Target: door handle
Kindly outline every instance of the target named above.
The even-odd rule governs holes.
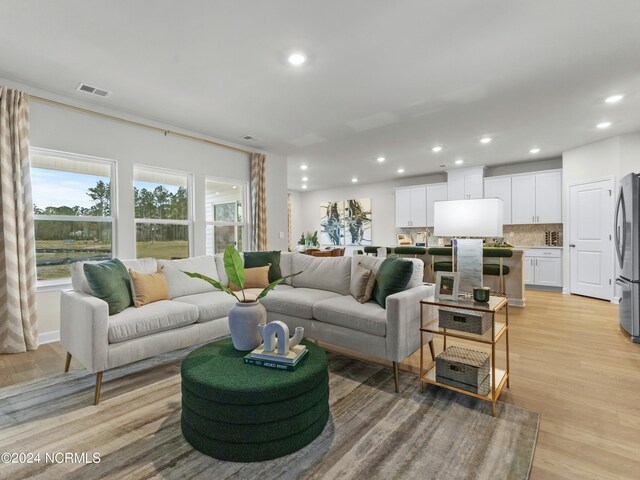
[[[575,248],[576,245],[574,244],[569,244],[569,247],[574,248]]]

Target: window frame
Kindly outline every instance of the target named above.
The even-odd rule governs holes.
[[[109,166],[110,174],[110,207],[111,215],[107,217],[58,215],[49,215],[33,214],[34,226],[36,221],[63,221],[86,222],[99,222],[106,223],[111,222],[111,258],[116,258],[118,250],[117,239],[118,207],[117,198],[117,160],[94,156],[61,151],[39,147],[29,146],[30,170],[40,167],[34,167],[31,159],[32,155],[51,156],[77,161],[83,161],[101,164]],[[52,290],[71,289],[71,276],[45,280],[36,280],[36,287],[38,292]],[[36,240],[34,228],[34,245]],[[37,264],[36,266],[36,279],[37,277]],[[74,172],[69,171],[69,173],[78,173]]]
[[[243,227],[242,246],[242,252],[247,251],[248,243],[251,233],[249,220],[250,212],[249,182],[245,180],[240,180],[221,177],[209,176],[205,176],[205,206],[205,236],[207,227],[226,226]],[[211,219],[206,216],[207,206],[207,181],[222,183],[227,183],[233,185],[238,185],[242,190],[241,198],[243,203],[242,208],[242,213],[243,221],[239,222],[217,221],[213,220],[213,207],[212,209],[212,217]],[[215,240],[212,245],[213,250],[209,251],[207,245],[205,246],[207,255],[215,255]],[[237,227],[234,232],[237,239]],[[230,203],[228,202],[217,202],[219,203]],[[211,202],[213,206],[216,202]]]
[[[164,219],[138,218],[135,215],[135,193],[134,196],[134,203],[133,207],[134,215],[134,221],[133,238],[135,255],[136,259],[146,257],[138,257],[137,246],[137,224],[187,225],[188,229],[188,257],[194,256],[194,180],[194,174],[190,172],[136,163],[133,165],[131,189],[134,194],[136,178],[136,169],[151,172],[156,172],[185,177],[187,181],[187,220]]]

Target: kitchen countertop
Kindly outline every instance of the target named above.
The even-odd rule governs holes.
[[[516,245],[518,246],[514,246],[514,248],[521,249],[562,249],[565,247],[561,246],[526,246]]]

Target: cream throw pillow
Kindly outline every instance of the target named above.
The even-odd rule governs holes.
[[[163,271],[164,267],[158,267],[156,272],[149,274],[139,273],[129,268],[129,275],[131,279],[131,283],[132,295],[135,307],[139,307],[157,301],[170,299],[167,280]]]
[[[350,289],[351,295],[361,304],[368,302],[371,298],[376,278],[372,270],[364,268],[359,262],[357,267],[351,278]]]
[[[270,284],[268,275],[271,265],[270,263],[261,267],[245,268],[244,271],[245,277],[244,288],[265,288]],[[241,289],[230,280],[229,286],[232,291],[237,291]]]

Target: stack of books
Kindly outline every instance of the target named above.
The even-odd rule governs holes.
[[[288,354],[282,355],[275,352],[264,352],[264,344],[263,344],[244,357],[244,363],[246,364],[287,371],[295,371],[307,354],[308,352],[306,345],[298,345],[291,347]]]

